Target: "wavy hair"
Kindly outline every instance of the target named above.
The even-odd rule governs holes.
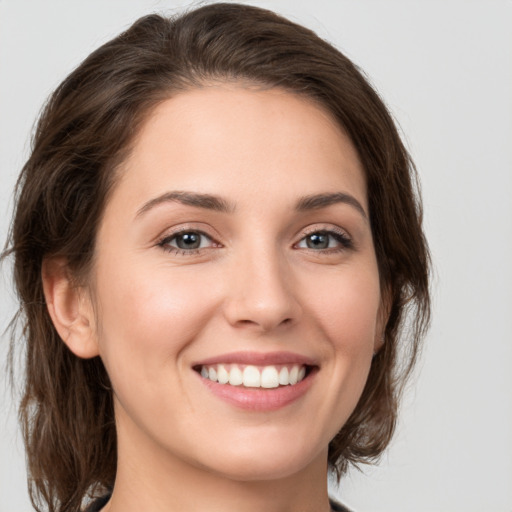
[[[355,146],[366,173],[370,221],[382,287],[389,298],[389,316],[385,330],[385,343],[373,360],[366,386],[354,412],[329,445],[329,462],[340,478],[349,466],[375,461],[388,444],[394,431],[400,394],[415,362],[430,315],[429,280],[429,253],[422,229],[422,213],[415,168],[386,107],[360,70],[343,54],[310,30],[267,10],[246,5],[218,3],[204,6],[171,18],[151,14],[138,20],[127,30],[92,53],[56,89],[43,110],[33,137],[30,156],[23,168],[17,184],[15,212],[4,256],[13,255],[15,285],[19,299],[18,321],[22,329],[13,329],[12,350],[24,346],[24,388],[19,413],[26,445],[30,495],[36,511],[45,506],[50,512],[79,511],[85,497],[104,492],[114,486],[117,457],[112,393],[108,376],[99,357],[85,361],[72,354],[56,333],[46,307],[41,278],[42,260],[51,256],[64,257],[77,282],[87,280],[95,248],[95,238],[105,205],[118,177],[118,166],[125,158],[138,131],[156,105],[175,94],[215,81],[235,81],[288,91],[312,99],[332,114]]]

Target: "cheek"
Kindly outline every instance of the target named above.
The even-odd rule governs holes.
[[[321,353],[321,378],[323,396],[318,417],[326,418],[320,438],[327,443],[334,437],[356,407],[365,386],[370,368],[378,326],[380,299],[380,290],[378,272],[375,266],[367,263],[362,271],[346,267],[335,269],[327,275],[310,276],[303,283],[303,290],[309,289],[308,310],[306,316],[310,318],[308,338],[318,340],[318,347]]]
[[[114,264],[105,264],[98,272],[97,281],[100,285],[97,292],[98,300],[99,323],[98,334],[101,354],[113,378],[129,365],[133,371],[133,375],[137,375],[137,371],[142,372],[141,377],[146,377],[173,361],[179,364],[179,354],[194,338],[208,316],[215,307],[216,301],[212,293],[206,293],[204,282],[191,272],[178,272],[163,266],[153,266],[148,270],[146,265],[138,265],[133,262],[118,261]]]
[[[369,347],[373,350],[373,346],[377,332],[377,324],[380,302],[380,288],[377,270],[371,267],[362,272],[341,272],[337,275],[329,276],[323,280],[316,280],[316,287],[324,291],[312,295],[310,304],[315,310],[314,314],[335,349],[343,352],[356,354],[360,352],[367,352]]]

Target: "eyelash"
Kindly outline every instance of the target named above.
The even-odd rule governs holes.
[[[157,243],[157,246],[161,247],[165,251],[171,253],[175,255],[185,256],[189,256],[197,254],[204,250],[217,247],[221,247],[221,245],[214,241],[211,236],[200,230],[196,229],[189,229],[185,228],[177,231],[171,234],[166,236]],[[200,237],[205,237],[213,243],[213,247],[202,248],[200,247],[196,249],[183,249],[169,245],[169,244],[178,237],[187,234],[193,234],[200,235]]]
[[[195,255],[206,249],[222,247],[222,245],[214,240],[211,236],[201,230],[185,228],[166,236],[156,243],[157,245],[165,251],[180,256],[190,256]],[[352,240],[344,231],[336,230],[332,229],[313,229],[306,233],[293,247],[299,249],[298,245],[313,235],[325,235],[333,238],[339,245],[338,247],[329,247],[322,249],[304,248],[314,253],[329,254],[338,253],[344,251],[354,249],[354,245]],[[178,237],[187,234],[194,234],[208,239],[213,244],[208,247],[201,247],[193,249],[182,249],[178,247],[171,246],[170,243]]]
[[[347,234],[347,233],[341,230],[337,230],[332,228],[322,229],[315,228],[304,234],[304,235],[298,243],[293,246],[296,247],[302,242],[313,235],[326,235],[333,238],[339,245],[338,247],[330,247],[323,249],[306,248],[310,251],[325,254],[331,254],[354,249],[354,245],[352,239]]]

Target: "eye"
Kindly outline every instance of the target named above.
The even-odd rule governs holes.
[[[321,230],[310,233],[299,241],[296,247],[301,248],[305,248],[315,250],[324,250],[337,249],[341,250],[353,247],[352,246],[352,241],[345,233],[326,230]]]
[[[170,251],[180,252],[184,254],[187,253],[192,253],[205,248],[211,247],[215,247],[216,243],[207,235],[201,231],[189,230],[188,230],[175,233],[166,237],[158,243],[159,246]]]

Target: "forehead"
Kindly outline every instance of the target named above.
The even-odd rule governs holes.
[[[311,100],[281,89],[264,90],[224,84],[208,86],[180,93],[158,105],[143,125],[135,141],[130,155],[122,167],[120,188],[134,199],[144,200],[167,189],[178,189],[225,195],[253,196],[259,192],[263,197],[274,198],[327,192],[333,189],[342,189],[357,195],[362,204],[366,206],[366,189],[364,175],[357,153],[350,140],[329,112]]]

